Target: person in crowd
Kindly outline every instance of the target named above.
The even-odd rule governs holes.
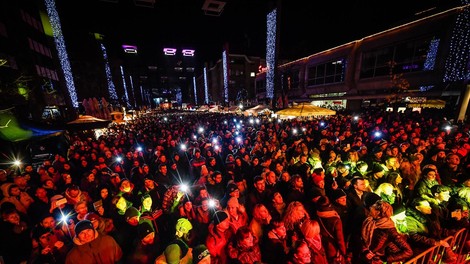
[[[399,172],[390,172],[386,177],[385,181],[386,183],[390,183],[393,187],[393,191],[395,198],[395,203],[402,204],[406,204],[408,201],[408,197],[405,197],[405,193],[403,185],[403,179]]]
[[[206,245],[210,253],[211,257],[211,263],[220,264],[227,263],[228,257],[226,247],[232,238],[234,234],[232,229],[230,228],[230,224],[227,213],[223,211],[218,211],[214,213],[213,219],[209,227],[209,233],[206,240]]]
[[[399,234],[391,217],[393,213],[393,208],[387,201],[379,200],[371,206],[368,216],[363,222],[361,231],[363,244],[363,256],[366,261],[370,262],[374,260],[381,260],[389,263],[406,261],[414,255],[411,247],[404,236]]]
[[[74,246],[67,254],[65,264],[84,263],[94,263],[98,262],[107,263],[117,263],[121,260],[123,253],[120,247],[114,239],[108,235],[101,235],[93,228],[93,224],[88,220],[82,220],[75,225],[75,233],[76,235],[73,240]]]
[[[103,219],[100,215],[95,212],[91,212],[87,213],[84,219],[87,220],[91,221],[95,230],[99,232],[101,234],[107,234],[106,227],[105,219]],[[114,239],[118,242],[119,244],[118,240]]]
[[[424,251],[426,247],[440,245],[449,248],[448,242],[442,239],[442,228],[436,216],[432,214],[432,208],[428,200],[421,198],[415,198],[406,211],[406,223],[407,233],[411,245],[416,255],[416,253]]]
[[[249,226],[255,235],[258,239],[263,239],[264,234],[267,226],[270,222],[272,218],[271,213],[270,215],[269,211],[265,205],[261,204],[256,204],[254,208],[253,209],[251,221],[249,222]]]
[[[290,249],[287,243],[287,234],[286,229],[284,223],[281,218],[276,216],[272,218],[268,227],[267,228],[267,237],[261,242],[262,261],[266,263],[275,263],[277,262],[282,263],[286,263]]]
[[[436,175],[437,171],[433,169],[429,168],[425,168],[427,169],[423,169],[421,178],[417,183],[414,189],[413,199],[420,198],[422,198],[426,200],[431,204],[436,203],[431,188],[436,185],[440,185],[436,179]]]
[[[192,231],[193,227],[192,225],[186,218],[181,218],[176,221],[175,230],[176,232],[173,239],[165,248],[162,255],[161,253],[155,260],[155,264],[169,264],[171,263],[188,264],[192,263],[193,255],[191,244]]]
[[[59,239],[51,229],[38,225],[33,229],[32,233],[32,237],[37,243],[37,247],[33,249],[31,257],[28,263],[36,264],[49,263],[54,264],[65,263],[66,255],[73,245],[70,243],[65,243]]]
[[[27,214],[27,211],[30,206],[34,201],[32,197],[26,192],[20,190],[19,186],[14,183],[6,183],[1,186],[1,189],[3,193],[3,199],[0,200],[0,205],[1,205],[6,202],[9,202],[14,204],[16,209],[23,214]]]
[[[127,263],[144,264],[153,264],[155,260],[161,253],[160,242],[156,233],[154,227],[150,221],[143,221],[138,224],[137,231],[137,238],[134,242],[131,252],[127,255]]]
[[[313,263],[311,254],[310,249],[307,242],[305,240],[301,239],[296,241],[292,249],[293,252],[290,255],[289,259],[287,263],[290,264],[306,264]]]
[[[329,200],[331,201],[331,205],[333,208],[338,214],[340,218],[343,225],[343,229],[346,229],[347,229],[346,222],[347,224],[348,216],[349,206],[347,202],[347,194],[342,189],[338,188],[338,189],[334,191],[331,195],[331,199],[329,196]],[[350,233],[346,230],[344,231],[345,235]]]
[[[304,180],[303,180],[301,175],[299,174],[294,174],[291,179],[290,182],[290,187],[288,193],[286,197],[286,203],[289,203],[294,201],[305,202],[306,202],[306,195],[304,189]],[[321,176],[317,176],[320,177],[321,179]]]
[[[307,243],[310,250],[311,260],[312,264],[313,263],[323,264],[332,263],[327,261],[327,256],[324,248],[322,244],[322,237],[320,233],[320,226],[318,222],[310,219],[305,222],[301,227],[302,234],[306,243]]]
[[[298,201],[292,201],[288,206],[284,215],[283,221],[286,228],[287,234],[288,245],[290,246],[298,239],[302,239],[302,233],[299,227],[307,220],[311,218],[309,214],[302,203]]]
[[[347,254],[346,249],[346,239],[343,232],[343,224],[340,217],[334,209],[329,200],[327,196],[321,196],[316,203],[318,220],[316,224],[319,228],[319,232],[321,235],[321,240],[323,245],[322,249],[325,253],[325,257],[328,261],[328,263],[333,263],[334,258],[341,258],[344,260]]]
[[[248,226],[243,226],[237,230],[231,242],[229,242],[227,246],[228,256],[228,263],[240,263],[253,264],[261,262],[261,254],[260,247],[258,242],[258,238],[256,237]]]
[[[234,234],[240,227],[247,225],[249,221],[248,215],[244,206],[239,203],[237,198],[233,197],[232,196],[227,203],[226,211],[229,217],[230,225],[233,230]]]
[[[253,189],[248,193],[247,206],[248,212],[253,212],[255,205],[260,204],[268,204],[269,194],[265,187],[265,181],[263,177],[259,175],[254,178],[254,189]]]
[[[192,251],[193,255],[193,264],[210,264],[211,262],[211,256],[209,251],[205,244],[200,244],[195,247],[194,247]]]
[[[279,191],[277,192],[272,193],[271,197],[271,202],[268,206],[267,209],[268,207],[270,214],[274,217],[272,218],[277,217],[282,219],[284,215],[287,205],[284,201],[284,200],[280,192]]]
[[[31,228],[25,220],[20,216],[20,212],[15,207],[15,205],[9,202],[2,203],[0,210],[2,219],[2,223],[0,225],[0,251],[3,257],[4,263],[26,263],[30,257],[32,248],[32,241],[30,236]]]

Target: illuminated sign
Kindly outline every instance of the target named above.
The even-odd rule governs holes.
[[[125,53],[127,53],[136,54],[137,52],[137,46],[127,45],[122,45],[122,47]]]
[[[174,56],[176,54],[177,50],[178,49],[172,48],[164,48],[163,51],[165,55],[170,56]]]
[[[176,54],[178,50],[175,48],[164,48],[163,50],[164,54],[168,56],[172,56],[176,55]],[[189,57],[193,57],[195,54],[195,50],[189,49],[183,49],[181,52],[183,56]]]
[[[187,49],[183,49],[182,52],[183,56],[188,56],[193,57],[195,52],[195,50]]]

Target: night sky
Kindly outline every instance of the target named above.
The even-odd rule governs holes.
[[[120,48],[121,44],[137,45],[141,52],[149,56],[162,52],[163,47],[191,48],[196,50],[196,55],[200,61],[213,61],[221,58],[223,44],[229,41],[230,53],[242,54],[265,57],[266,29],[266,13],[275,4],[275,0],[227,0],[223,13],[219,16],[206,16],[201,8],[204,0],[157,0],[153,8],[138,7],[134,5],[132,0],[120,0],[118,4],[96,0],[83,0],[77,1],[57,0],[57,5],[61,19],[63,33],[70,48],[80,48],[79,40],[90,32],[97,32],[105,35],[109,48]],[[458,0],[409,0],[379,1],[375,0],[335,1],[290,0],[281,2],[280,59],[297,59],[392,27],[417,17],[415,13],[435,7],[440,8],[458,5]]]

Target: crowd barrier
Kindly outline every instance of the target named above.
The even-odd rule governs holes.
[[[466,241],[467,241],[468,231],[466,228],[462,228],[457,233],[452,236],[447,237],[444,241],[448,242],[452,251],[456,255],[456,260],[452,261],[452,264],[456,264],[467,263],[470,259],[470,253],[468,249],[465,245]],[[444,258],[445,247],[441,245],[437,246],[434,246],[415,256],[411,259],[405,262],[404,264],[445,264],[446,262]]]

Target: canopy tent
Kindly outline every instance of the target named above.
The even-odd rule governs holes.
[[[300,117],[323,116],[331,115],[335,115],[336,111],[312,105],[311,103],[301,103],[285,109],[276,112],[275,114],[279,116],[279,118],[286,118],[293,117],[291,118]]]
[[[48,137],[55,136],[62,134],[64,130],[52,130],[39,128],[26,125],[19,122],[13,112],[13,108],[7,108],[9,109],[0,110],[0,138],[6,141],[12,142],[16,142],[23,141],[31,139],[40,139]]]
[[[259,114],[267,113],[271,113],[273,112],[269,107],[268,105],[257,105],[257,106],[247,109],[244,112],[243,110],[243,114],[246,116],[250,116],[251,115],[256,116]]]
[[[417,103],[410,103],[409,102],[408,107],[415,108],[420,108],[418,107],[425,108],[436,108],[440,109],[445,108],[446,102],[447,101],[436,99],[430,99],[423,102]]]
[[[67,128],[73,130],[86,130],[91,129],[104,128],[108,126],[111,121],[112,120],[107,120],[101,119],[88,115],[81,115],[75,120],[67,123]]]

